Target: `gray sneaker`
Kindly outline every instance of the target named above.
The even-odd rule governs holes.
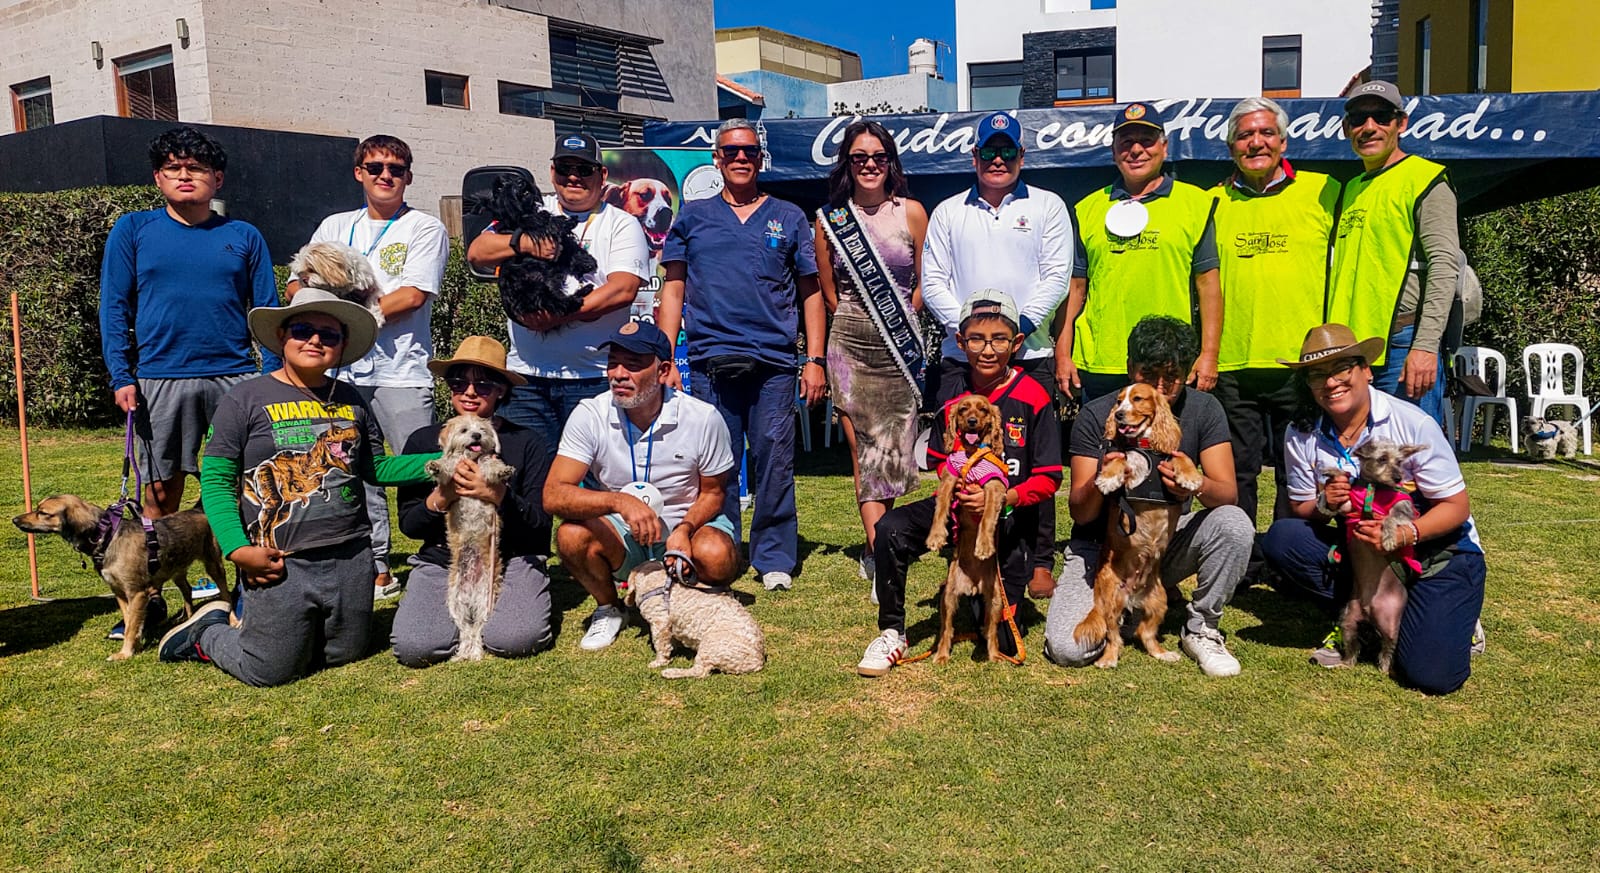
[[[1319,646],[1310,653],[1310,662],[1314,664],[1329,668],[1334,668],[1342,665],[1342,628],[1336,624]]]
[[[1486,635],[1480,620],[1476,622],[1471,641],[1470,654],[1476,656],[1484,653],[1486,649]]]
[[[771,571],[762,575],[762,582],[764,589],[768,591],[785,590],[792,590],[793,584],[793,579],[790,573],[779,571]]]
[[[1207,633],[1186,633],[1182,635],[1180,646],[1183,651],[1196,661],[1205,675],[1212,677],[1225,677],[1238,675],[1241,669],[1238,661],[1228,650],[1220,633],[1213,631]]]

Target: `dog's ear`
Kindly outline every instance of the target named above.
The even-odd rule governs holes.
[[[947,456],[954,452],[957,446],[956,430],[952,424],[957,404],[952,403],[943,410],[944,420],[944,450]]]
[[[628,191],[628,187],[629,183],[618,184],[612,183],[607,183],[603,189],[603,201],[609,204],[620,207],[624,204]]]
[[[1103,435],[1106,441],[1114,441],[1117,435],[1117,408],[1120,404],[1123,398],[1123,393],[1118,391],[1117,398],[1117,402],[1113,403],[1111,410],[1108,414],[1105,423]]]
[[[1005,446],[1004,428],[1000,411],[994,404],[985,402],[985,414],[988,422],[985,432],[985,440],[992,449],[997,453],[1003,454]]]
[[[1181,439],[1181,430],[1164,395],[1157,391],[1152,391],[1154,413],[1150,436],[1151,446],[1155,451],[1165,454],[1170,454],[1179,450]]]
[[[448,419],[444,424],[440,425],[437,440],[438,444],[442,449],[446,444],[447,436],[450,426],[450,422]]]
[[[1399,452],[1402,459],[1407,459],[1421,452],[1425,451],[1427,447],[1423,445],[1413,444],[1406,444],[1399,447]]]

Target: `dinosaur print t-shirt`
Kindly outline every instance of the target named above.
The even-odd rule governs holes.
[[[239,511],[252,544],[292,552],[340,544],[368,535],[369,527],[362,480],[371,478],[372,459],[383,452],[382,436],[367,406],[352,386],[336,381],[330,401],[325,404],[327,385],[315,390],[316,397],[267,375],[237,385],[221,399],[214,417],[205,456],[234,459],[241,467]]]

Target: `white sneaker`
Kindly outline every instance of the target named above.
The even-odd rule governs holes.
[[[774,571],[763,574],[762,581],[764,589],[768,591],[783,590],[792,590],[793,580],[791,574],[780,571]]]
[[[220,595],[220,589],[216,582],[204,576],[200,576],[195,579],[191,585],[191,596],[193,600],[198,601],[216,597]]]
[[[870,643],[857,667],[857,674],[868,677],[880,677],[888,673],[904,653],[907,644],[899,631],[888,629]]]
[[[875,584],[875,558],[871,552],[863,552],[858,562],[858,573],[860,578],[869,582],[869,600],[874,605],[878,605],[879,601]]]
[[[590,619],[589,627],[580,642],[580,649],[587,651],[596,651],[606,648],[614,642],[626,624],[626,616],[622,609],[614,605],[601,605],[595,610]]]
[[[1486,649],[1486,634],[1480,620],[1476,624],[1471,639],[1470,655],[1482,655]]]
[[[1181,639],[1181,649],[1197,662],[1205,675],[1213,677],[1224,677],[1238,675],[1241,669],[1239,662],[1226,648],[1220,635],[1185,633]]]

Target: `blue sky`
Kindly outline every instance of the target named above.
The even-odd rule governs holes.
[[[765,26],[857,52],[862,58],[864,78],[906,73],[906,52],[911,42],[920,37],[941,41],[952,47],[950,51],[940,48],[940,69],[947,79],[954,79],[953,45],[955,38],[954,0],[804,0],[774,3],[769,0],[714,0],[715,27]]]

